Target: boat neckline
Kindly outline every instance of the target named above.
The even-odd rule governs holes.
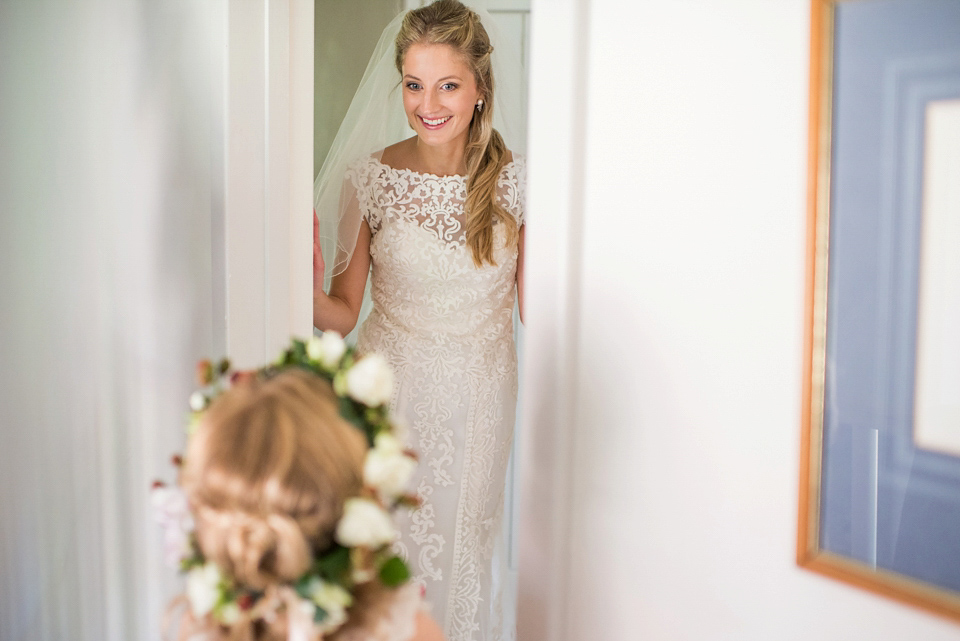
[[[399,173],[405,173],[432,178],[441,179],[457,179],[464,180],[467,176],[462,174],[440,175],[427,172],[420,172],[412,169],[404,168],[397,168],[383,162],[374,155],[369,157],[377,164]],[[500,171],[502,171],[508,167],[517,163],[517,156],[515,153],[512,160],[504,164]]]

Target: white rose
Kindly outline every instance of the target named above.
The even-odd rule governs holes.
[[[389,402],[393,391],[393,374],[384,358],[377,354],[369,354],[358,361],[346,374],[346,385],[349,396],[356,400],[369,406],[376,406]]]
[[[232,625],[240,619],[241,614],[241,610],[236,602],[231,602],[224,605],[219,611],[218,618],[220,622],[226,625]]]
[[[382,432],[377,434],[374,441],[374,449],[384,454],[403,454],[403,446],[399,439],[389,432]]]
[[[195,391],[189,398],[189,407],[195,412],[199,412],[205,409],[207,403],[206,398],[203,393],[199,391]]]
[[[177,486],[158,485],[152,489],[150,498],[157,522],[164,525],[170,522],[181,523],[190,516],[189,505],[184,492]]]
[[[190,570],[186,578],[187,590],[187,596],[194,614],[198,618],[202,617],[211,611],[218,601],[220,596],[220,585],[222,578],[218,567],[211,561],[202,566],[196,567]]]
[[[307,354],[310,359],[319,362],[327,369],[333,369],[339,364],[340,360],[346,351],[347,346],[342,337],[337,331],[326,331],[319,337],[313,336],[308,341],[306,347]]]
[[[347,621],[346,609],[353,603],[352,595],[340,586],[315,578],[307,585],[307,592],[314,603],[323,609],[327,615],[322,624],[325,631],[333,631]]]
[[[382,433],[376,436],[374,447],[366,455],[363,472],[365,482],[368,486],[377,490],[381,497],[392,499],[403,493],[416,467],[417,463],[414,459],[404,454],[400,442],[390,434]]]
[[[388,513],[372,500],[363,498],[351,498],[344,503],[344,512],[336,528],[336,538],[338,542],[347,547],[355,547],[360,546],[375,549],[396,540],[396,531]]]
[[[181,560],[191,553],[189,535],[194,529],[193,518],[185,495],[179,487],[160,486],[154,488],[151,492],[151,500],[154,511],[155,520],[161,526],[163,539],[164,557],[165,563],[169,566],[178,566]]]

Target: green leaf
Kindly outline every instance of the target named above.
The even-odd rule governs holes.
[[[199,547],[193,535],[191,535],[190,548],[191,546],[191,554],[180,561],[180,569],[181,573],[188,573],[192,568],[203,566],[205,561],[199,550]]]
[[[367,425],[362,416],[358,413],[356,404],[350,399],[346,397],[340,397],[339,402],[339,410],[341,417],[367,434]]]
[[[292,339],[291,349],[290,347],[292,353],[301,360],[307,360],[306,347],[306,342],[301,339]]]
[[[323,579],[332,582],[342,584],[345,577],[349,574],[350,566],[350,557],[348,548],[336,545],[331,551],[318,558],[315,564],[318,572]]]
[[[379,576],[382,583],[388,587],[396,587],[407,581],[410,577],[410,572],[405,563],[400,557],[394,556],[386,561],[380,569]]]
[[[222,580],[218,585],[219,595],[215,607],[219,609],[228,604],[236,598],[236,594],[235,594],[231,584],[225,580]]]
[[[312,580],[314,577],[309,574],[298,580],[294,587],[297,594],[304,599],[311,600],[311,595],[308,589]]]

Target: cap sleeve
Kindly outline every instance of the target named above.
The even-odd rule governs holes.
[[[498,189],[501,204],[512,214],[517,221],[518,226],[523,225],[525,220],[526,174],[526,158],[518,154],[514,154],[513,160],[504,167],[498,180]]]
[[[341,208],[345,210],[356,209],[355,215],[367,222],[373,233],[379,230],[382,221],[381,212],[378,206],[378,191],[382,191],[381,181],[378,180],[381,168],[379,163],[372,157],[368,157],[350,164],[346,171],[342,196],[344,200],[341,204]]]
[[[372,231],[379,229],[381,217],[377,190],[382,191],[382,182],[378,178],[378,173],[382,168],[375,158],[369,157],[351,163],[337,171],[337,190],[330,188],[331,182],[323,171],[317,179],[315,191],[315,208],[318,224],[318,235],[326,264],[325,287],[329,287],[333,277],[343,272],[349,263],[355,248],[362,222],[366,220]]]

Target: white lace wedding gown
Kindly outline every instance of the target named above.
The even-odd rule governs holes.
[[[426,599],[449,641],[493,641],[504,637],[500,593],[503,576],[502,523],[506,469],[512,443],[517,393],[517,364],[513,330],[517,247],[506,247],[502,227],[495,226],[495,266],[476,267],[465,241],[463,204],[467,190],[463,176],[444,177],[391,168],[370,157],[352,166],[347,176],[356,190],[358,205],[371,230],[372,294],[374,308],[358,334],[358,352],[380,352],[393,367],[397,382],[391,407],[409,428],[409,444],[421,457],[415,484],[423,505],[401,521],[400,549],[411,562],[415,580],[426,587]],[[499,201],[522,225],[525,165],[520,157],[503,167],[498,182]]]

